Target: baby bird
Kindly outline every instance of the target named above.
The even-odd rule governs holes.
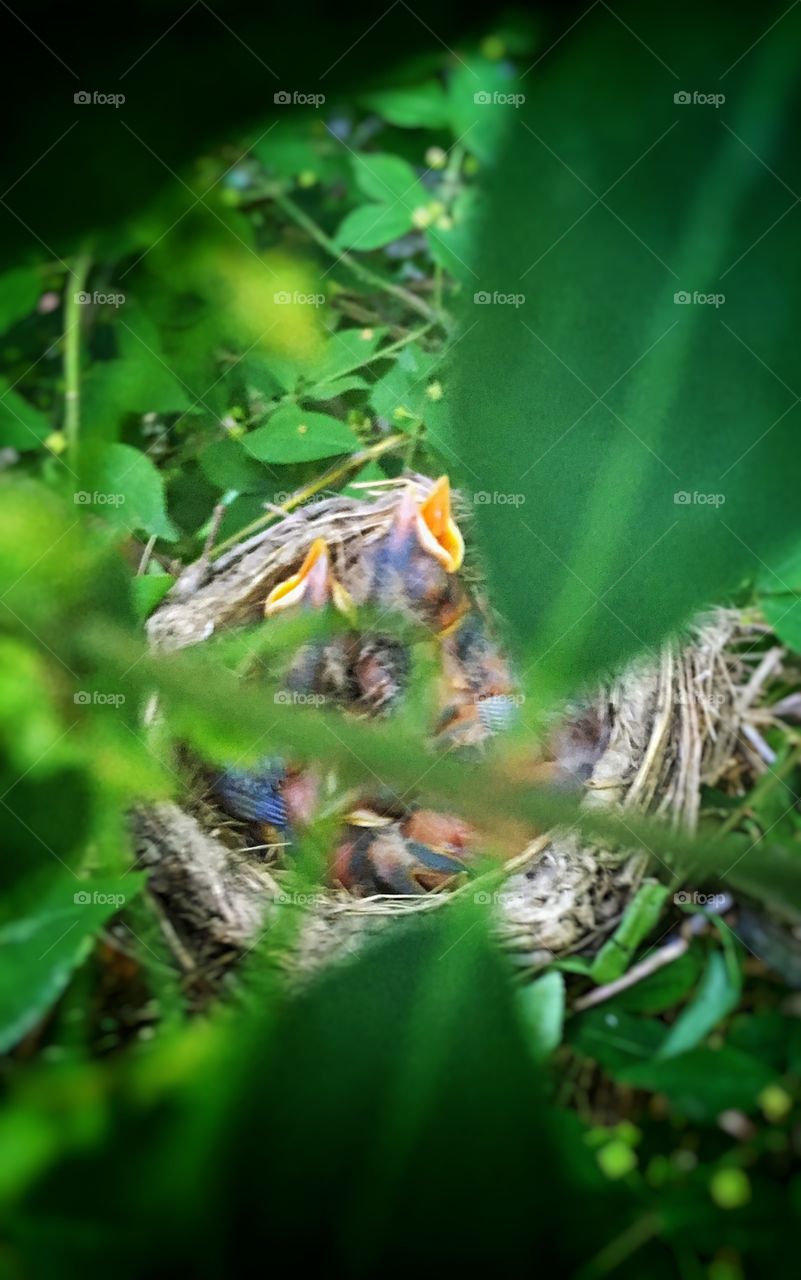
[[[408,809],[400,814],[384,811],[379,803],[375,808],[362,808],[351,813],[332,862],[331,879],[360,897],[369,894],[417,895],[444,887],[468,872],[464,859],[474,832],[468,825],[456,816],[422,809]]]
[[[314,772],[294,765],[287,765],[276,757],[266,757],[252,769],[228,768],[213,779],[212,792],[221,806],[234,817],[257,826],[265,844],[286,843],[291,837],[292,832],[309,825],[313,818],[318,802],[319,780]]]
[[[408,684],[411,662],[407,649],[401,642],[387,635],[349,630],[325,640],[304,645],[294,659],[287,676],[287,687],[294,693],[316,696],[339,706],[373,715],[389,712],[402,696]],[[271,589],[265,604],[265,616],[273,616],[291,607],[318,609],[331,605],[347,617],[352,617],[354,608],[351,596],[334,573],[329,548],[323,538],[314,541],[300,569]]]
[[[369,602],[398,616],[422,625],[436,634],[453,624],[465,606],[464,592],[456,574],[463,561],[464,545],[461,533],[451,513],[449,480],[443,475],[426,498],[420,501],[414,485],[410,483],[402,495],[391,526],[387,533],[367,550],[360,571],[360,602]]]

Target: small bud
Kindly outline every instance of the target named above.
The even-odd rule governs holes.
[[[426,150],[424,158],[427,166],[433,170],[442,170],[445,166],[447,162],[447,154],[445,150],[438,146],[431,146]]]
[[[63,453],[67,447],[67,442],[64,433],[60,431],[55,431],[48,436],[44,441],[44,446],[54,454],[59,455]]]

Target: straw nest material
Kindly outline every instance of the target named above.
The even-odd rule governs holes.
[[[446,893],[410,898],[354,898],[339,890],[321,891],[302,904],[282,891],[282,874],[231,836],[231,828],[207,806],[190,799],[185,804],[161,803],[133,814],[134,840],[173,951],[189,979],[212,985],[242,953],[276,940],[276,959],[294,973],[304,973],[360,947],[365,939],[414,912],[446,909],[452,896]],[[761,631],[757,624],[744,624],[736,611],[718,610],[697,621],[684,645],[670,643],[659,654],[638,660],[597,694],[609,728],[608,740],[587,781],[583,804],[615,812],[653,815],[691,832],[697,825],[701,788],[738,775],[754,764],[748,721],[770,667],[746,652]],[[151,645],[165,651],[201,643],[212,635],[262,618],[264,599],[275,583],[297,568],[314,536],[325,535],[336,563],[351,559],[387,530],[399,499],[398,487],[379,487],[364,499],[331,498],[301,508],[206,565],[190,565],[148,623]],[[556,955],[594,951],[611,931],[648,870],[646,852],[587,846],[574,834],[557,831],[539,837],[506,863],[507,877],[490,895],[498,937],[521,964],[535,968]],[[292,930],[274,928],[279,911],[301,911]],[[470,883],[455,892],[476,892]]]

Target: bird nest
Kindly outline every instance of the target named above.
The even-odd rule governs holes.
[[[294,973],[305,973],[359,948],[365,940],[412,913],[446,909],[459,893],[478,893],[475,880],[448,891],[412,897],[355,897],[337,888],[307,895],[287,894],[284,873],[269,862],[205,799],[189,794],[182,800],[139,809],[133,816],[134,839],[141,865],[149,871],[149,888],[175,956],[188,978],[207,990],[245,951],[274,946],[277,961]],[[765,628],[743,622],[738,612],[720,609],[696,621],[683,643],[671,642],[661,652],[638,660],[596,693],[608,730],[586,783],[582,804],[619,814],[651,815],[691,833],[697,826],[702,788],[731,777],[733,788],[755,762],[748,734],[749,712],[758,699],[768,668],[747,652]],[[314,537],[325,536],[335,561],[354,560],[388,531],[399,502],[399,487],[379,486],[363,499],[330,498],[303,507],[208,563],[187,568],[148,623],[150,645],[161,650],[181,649],[261,618],[267,593],[300,564]],[[557,830],[536,837],[505,862],[503,882],[481,898],[489,904],[498,938],[521,965],[537,968],[556,955],[595,951],[621,918],[627,903],[648,873],[648,856],[642,849],[614,849],[582,841],[575,833]],[[277,928],[281,911],[298,910],[293,929]],[[417,478],[423,492],[431,482]]]

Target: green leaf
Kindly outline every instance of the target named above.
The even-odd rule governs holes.
[[[441,357],[424,351],[416,344],[410,344],[401,351],[395,364],[374,385],[370,394],[370,401],[376,413],[390,421],[395,429],[406,430],[417,421],[424,421],[436,434],[445,429],[449,404],[447,382],[443,381]]]
[[[445,90],[439,82],[432,80],[414,86],[375,92],[364,96],[363,100],[366,106],[388,122],[399,127],[437,129],[446,127],[450,120],[450,108]]]
[[[370,155],[353,156],[354,177],[359,190],[370,200],[392,205],[399,201],[403,207],[410,209],[418,202],[420,188],[417,176],[410,164],[397,155]]]
[[[222,491],[232,490],[243,493],[263,492],[269,485],[267,473],[245,450],[241,439],[226,438],[222,440],[214,441],[201,451],[198,458],[201,469],[211,483]]]
[[[701,967],[697,948],[692,948],[685,953],[648,976],[607,1003],[606,1008],[630,1013],[660,1013],[682,1002],[697,981]]]
[[[615,1075],[632,1064],[651,1061],[665,1035],[665,1027],[657,1021],[636,1017],[628,1013],[602,1008],[583,1013],[568,1024],[567,1039],[578,1051],[594,1060]]]
[[[519,995],[518,1003],[527,1033],[527,1039],[534,1056],[539,1060],[547,1058],[561,1041],[564,1018],[565,1000],[565,987],[563,975],[558,972],[550,972],[523,988]]]
[[[508,119],[507,140],[480,176],[484,186],[479,285],[466,299],[448,442],[472,488],[502,494],[505,500],[476,507],[476,521],[498,606],[537,677],[536,696],[542,701],[614,667],[676,629],[699,608],[732,592],[762,559],[772,563],[798,536],[792,459],[797,456],[801,410],[793,399],[797,380],[797,316],[801,310],[801,244],[776,173],[796,172],[795,71],[790,49],[801,34],[801,9],[793,9],[737,66],[738,86],[723,112],[673,102],[673,91],[655,92],[653,50],[679,48],[667,14],[626,3],[615,20],[599,5],[526,81],[526,104],[497,110]],[[712,16],[699,13],[693,37],[695,82],[712,84],[753,42],[752,23],[738,11],[724,33]],[[764,282],[779,272],[787,285],[781,308],[769,307]],[[521,577],[538,585],[535,598],[518,588]],[[589,119],[604,146],[588,145]],[[518,572],[508,574],[509,546],[514,546]],[[630,26],[647,47],[632,48]]]
[[[131,446],[116,443],[105,446],[92,458],[88,468],[87,488],[77,495],[76,502],[101,515],[115,527],[144,531],[170,541],[176,539],[177,533],[165,510],[163,478],[149,457]]]
[[[399,238],[408,232],[412,226],[411,212],[400,205],[368,204],[359,207],[347,215],[339,227],[334,240],[340,248],[365,251],[381,247]]]
[[[358,375],[346,375],[341,378],[328,382],[321,382],[315,384],[302,394],[304,399],[322,402],[330,400],[351,391],[357,390],[361,391],[367,390],[370,384],[362,377]]]
[[[169,590],[175,581],[174,577],[168,574],[139,575],[133,579],[132,586],[135,607],[140,620],[144,621],[153,611]]]
[[[801,544],[798,544],[786,555],[780,558],[775,568],[765,565],[758,579],[761,606],[766,619],[783,642],[797,652],[801,652]]]
[[[524,99],[531,81],[521,79],[509,65],[474,55],[466,63],[462,62],[452,68],[448,84],[448,96],[452,130],[463,146],[487,164],[495,162],[507,130],[520,128],[518,119],[521,104],[515,100]]]
[[[666,1094],[676,1108],[693,1119],[710,1119],[729,1107],[752,1112],[757,1109],[759,1093],[774,1081],[777,1075],[771,1067],[757,1058],[732,1048],[724,1047],[716,1050],[698,1049],[673,1057],[632,1065],[617,1072],[616,1078],[634,1087]]]
[[[480,225],[480,201],[477,192],[471,189],[461,193],[456,199],[450,212],[451,226],[445,229],[438,225],[430,226],[425,233],[432,258],[458,281],[465,285],[478,287],[480,280],[478,272],[477,251],[478,229]]]
[[[717,950],[710,954],[704,974],[695,997],[681,1013],[671,1027],[656,1056],[661,1059],[675,1056],[696,1047],[719,1022],[737,1006],[741,991],[741,976],[738,967],[732,962],[730,957]]]
[[[42,291],[41,279],[37,269],[30,267],[21,267],[4,272],[0,277],[0,333],[4,333],[14,324],[33,312]]]
[[[32,405],[14,389],[10,387],[6,379],[0,379],[0,447],[12,447],[21,452],[37,448],[52,431],[51,423],[43,413]]]
[[[642,885],[627,906],[621,921],[612,937],[606,942],[596,956],[591,969],[591,977],[599,985],[614,981],[626,971],[637,948],[653,929],[659,918],[669,891],[664,885],[651,883]]]
[[[386,333],[384,326],[375,328],[352,328],[337,330],[310,371],[316,380],[327,382],[341,377],[363,367],[373,359]]]
[[[74,969],[85,959],[91,947],[92,938],[102,924],[142,887],[145,876],[129,875],[122,879],[111,881],[81,881],[77,877],[59,881],[50,894],[33,912],[0,927],[0,1051],[5,1053],[37,1024],[64,990]]]
[[[346,424],[328,415],[306,411],[296,404],[288,404],[279,408],[265,425],[252,432],[243,439],[243,445],[253,456],[264,462],[277,463],[290,463],[319,459],[351,451],[359,446],[358,437]]]

